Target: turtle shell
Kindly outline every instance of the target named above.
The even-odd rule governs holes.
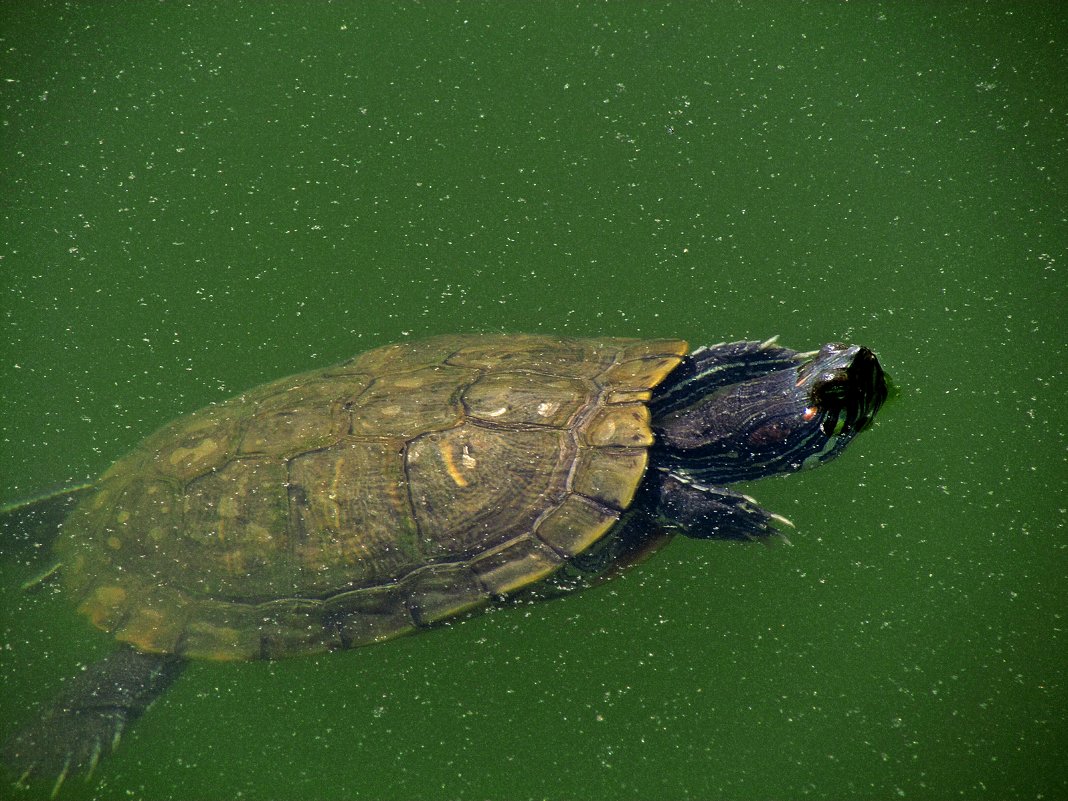
[[[176,420],[154,434],[109,469],[67,520],[57,545],[66,585],[91,623],[142,650],[211,659],[269,658],[366,644],[424,627],[543,579],[604,536],[631,502],[644,472],[652,437],[646,400],[688,349],[683,340],[585,339],[514,336],[445,336],[371,350],[339,365],[275,381]]]

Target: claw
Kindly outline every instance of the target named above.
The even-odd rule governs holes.
[[[781,515],[774,513],[769,513],[769,519],[773,522],[796,530],[796,525],[789,519]],[[776,527],[773,531],[774,537],[780,540],[789,546],[792,546],[792,542],[781,527]]]
[[[116,750],[120,742],[125,726],[125,722],[120,720],[121,721],[117,721],[115,731],[112,739],[111,748],[112,751]]]
[[[31,763],[23,773],[19,777],[15,784],[20,787],[25,787],[26,780],[32,775],[34,767],[36,767],[36,763]]]
[[[57,777],[56,781],[51,791],[50,798],[53,799],[57,796],[69,772],[71,759],[69,755],[63,768]]]
[[[25,592],[39,588],[60,571],[63,564],[58,562],[45,570],[24,582],[20,586],[20,591]]]
[[[94,742],[93,752],[90,758],[86,775],[86,781],[90,780],[100,760],[102,750],[100,740],[96,739]]]

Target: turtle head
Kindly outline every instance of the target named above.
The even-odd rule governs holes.
[[[887,396],[887,380],[873,351],[856,345],[828,344],[806,360],[801,354],[792,354],[790,361],[768,360],[767,369],[748,364],[744,380],[707,387],[708,391],[686,407],[674,410],[653,422],[658,436],[658,455],[663,463],[714,485],[797,471],[835,458],[859,432],[868,427]]]
[[[804,397],[806,405],[802,417],[817,423],[821,433],[829,439],[836,438],[837,453],[855,435],[869,426],[878,410],[887,398],[888,391],[885,375],[874,353],[866,347],[828,344],[823,346],[812,360],[802,364],[798,369],[795,386],[797,401]]]

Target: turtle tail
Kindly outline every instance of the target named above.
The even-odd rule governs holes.
[[[140,715],[178,676],[184,663],[176,656],[143,653],[126,646],[91,665],[68,682],[66,688],[38,718],[5,742],[0,756],[5,766],[17,776],[16,783],[22,785],[32,778],[53,780],[52,796],[56,796],[68,776],[80,774],[90,778],[99,760],[115,749],[126,726]]]

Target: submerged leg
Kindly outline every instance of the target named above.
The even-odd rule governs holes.
[[[658,513],[682,533],[692,538],[709,539],[761,539],[781,533],[779,526],[794,526],[785,517],[769,512],[760,507],[753,498],[724,488],[708,486],[680,472],[662,470],[659,474],[659,496]]]
[[[75,504],[93,486],[86,484],[43,495],[32,499],[0,506],[0,536],[5,544],[3,553],[7,556],[37,551],[47,551],[56,537],[63,521]]]
[[[3,744],[2,761],[16,776],[20,784],[31,778],[46,778],[55,781],[52,794],[56,794],[69,774],[91,775],[100,758],[115,749],[126,725],[138,717],[178,676],[184,663],[174,656],[143,653],[124,646],[72,678],[64,690],[38,718]]]

